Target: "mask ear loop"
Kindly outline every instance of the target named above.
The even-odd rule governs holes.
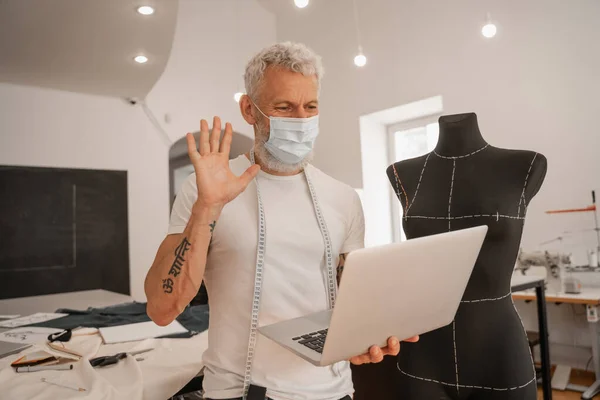
[[[266,118],[269,119],[270,117],[265,114],[256,104],[250,97],[251,104],[252,103],[257,110]]]
[[[270,117],[269,117],[263,112],[262,111],[250,97],[249,98],[252,104],[264,117],[270,120]],[[258,128],[258,120],[257,119],[255,126],[257,130]]]

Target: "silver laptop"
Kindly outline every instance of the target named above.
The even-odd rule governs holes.
[[[414,239],[398,243],[358,250],[350,253],[347,258],[334,309],[280,322],[259,328],[260,333],[315,365],[325,366],[365,353],[373,345],[386,346],[388,337],[394,336],[401,340],[431,331],[450,324],[454,318],[488,230],[487,225]]]

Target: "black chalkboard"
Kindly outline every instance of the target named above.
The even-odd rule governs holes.
[[[104,289],[129,295],[130,289],[128,238],[127,183],[127,171],[117,171],[9,166],[0,166],[0,283],[0,299],[96,289]]]

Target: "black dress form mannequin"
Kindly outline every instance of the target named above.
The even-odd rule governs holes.
[[[547,162],[543,155],[529,151],[499,149],[487,144],[479,131],[476,114],[472,113],[440,117],[439,121],[440,131],[438,144],[433,152],[417,158],[399,162],[388,167],[387,174],[404,210],[403,225],[408,239],[486,224],[490,228],[454,321],[450,325],[423,335],[417,344],[404,344],[397,359],[387,360],[380,365],[354,368],[356,391],[355,400],[375,398],[379,400],[439,400],[443,399],[478,400],[535,400],[537,396],[534,368],[524,328],[510,297],[510,280],[519,248],[527,206],[540,188],[545,177]],[[376,397],[369,396],[369,387],[377,392]],[[366,379],[374,379],[379,382],[366,383]]]

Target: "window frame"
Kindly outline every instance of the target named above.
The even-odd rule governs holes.
[[[413,119],[406,121],[390,124],[386,126],[388,157],[389,165],[391,165],[398,161],[395,154],[396,144],[396,139],[395,134],[400,131],[404,131],[419,128],[425,128],[428,124],[438,123],[438,119],[441,114],[434,114],[423,117]],[[392,233],[394,242],[401,242],[407,240],[402,226],[401,215],[401,206],[392,185],[389,185],[389,195],[391,199]]]

